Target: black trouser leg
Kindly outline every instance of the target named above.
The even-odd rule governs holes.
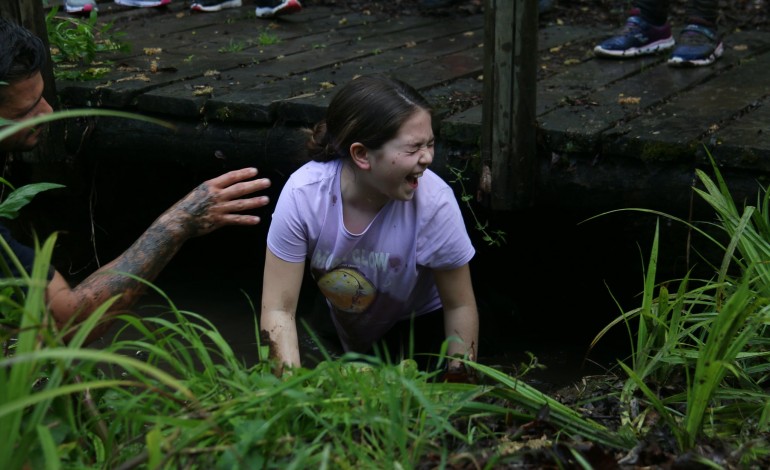
[[[668,20],[669,0],[635,0],[634,5],[636,7],[640,10],[641,17],[648,22],[656,26],[663,25]]]

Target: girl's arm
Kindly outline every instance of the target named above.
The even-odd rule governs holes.
[[[459,338],[461,342],[455,340],[448,343],[448,356],[459,355],[475,361],[478,353],[478,336],[479,324],[477,307],[471,280],[469,265],[466,264],[458,268],[450,270],[434,270],[433,273],[443,306],[444,313],[445,333],[448,338],[452,336]],[[449,361],[449,371],[464,370],[462,363],[456,360]]]
[[[277,360],[278,374],[282,374],[284,366],[296,367],[300,365],[299,347],[296,323],[296,312],[300,290],[304,274],[305,262],[295,263],[287,262],[274,255],[268,247],[266,251],[262,297],[261,324],[260,328],[264,336],[269,340],[270,356]]]

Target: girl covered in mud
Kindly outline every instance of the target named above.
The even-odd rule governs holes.
[[[325,119],[314,127],[308,143],[310,161],[293,173],[280,194],[268,233],[262,297],[261,328],[269,337],[272,356],[278,360],[279,367],[301,365],[295,316],[306,263],[310,262],[310,273],[325,298],[343,349],[367,354],[388,353],[388,359],[409,357],[409,353],[437,353],[446,339],[449,373],[465,370],[457,358],[477,359],[478,315],[468,263],[475,254],[453,191],[441,178],[427,168],[434,158],[434,138],[428,103],[412,87],[398,80],[381,76],[362,76],[343,86],[331,100]],[[437,359],[434,355],[415,354],[415,358],[425,367],[427,358]]]

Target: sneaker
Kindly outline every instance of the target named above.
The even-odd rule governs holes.
[[[119,5],[133,7],[146,8],[159,7],[167,5],[172,1],[170,0],[114,0],[115,3]]]
[[[653,26],[639,16],[639,10],[635,9],[631,11],[632,16],[628,18],[626,24],[619,34],[604,41],[595,47],[594,51],[598,56],[613,57],[628,57],[641,55],[654,54],[669,49],[675,45],[668,22],[661,26]]]
[[[256,16],[260,18],[270,18],[282,15],[295,13],[300,11],[303,8],[298,0],[277,0],[273,2],[273,6],[257,6],[256,11]]]
[[[242,0],[194,0],[189,8],[193,11],[210,12],[219,11],[223,9],[232,8],[237,8],[242,6]]]
[[[89,13],[92,11],[99,11],[95,0],[65,0],[64,4],[66,13]]]
[[[697,24],[693,23],[686,26],[682,31],[679,38],[679,43],[668,60],[668,64],[675,66],[699,66],[710,65],[722,56],[724,47],[721,38],[714,29],[701,24]]]

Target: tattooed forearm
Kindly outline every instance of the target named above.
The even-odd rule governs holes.
[[[197,187],[186,197],[177,204],[174,209],[176,209],[186,216],[183,224],[185,229],[193,236],[208,232],[214,229],[214,224],[208,216],[212,207],[216,201],[209,188],[206,184],[202,184]]]
[[[266,179],[251,180],[258,174],[256,168],[245,168],[226,173],[201,184],[161,215],[139,239],[120,256],[95,272],[73,289],[57,271],[47,289],[47,299],[54,318],[59,325],[70,325],[86,318],[97,308],[113,297],[117,298],[107,313],[109,318],[129,308],[145,290],[145,281],[153,281],[160,273],[188,239],[206,234],[226,225],[257,225],[261,218],[241,212],[265,206],[270,201],[266,196],[254,197],[243,197],[270,187],[270,182]],[[107,328],[101,324],[88,338],[94,338]]]
[[[155,279],[177,252],[185,241],[184,230],[177,230],[168,225],[169,221],[163,218],[159,218],[135,243],[120,256],[94,273],[76,287],[74,291],[86,303],[95,306],[116,295],[122,295],[113,306],[113,310],[125,309],[143,293],[145,284],[125,274],[130,274],[145,280],[151,280]]]

